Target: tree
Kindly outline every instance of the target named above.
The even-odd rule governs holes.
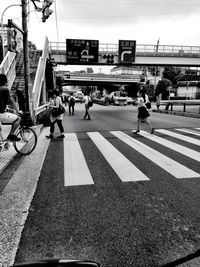
[[[162,99],[167,99],[167,98],[169,94],[169,92],[167,90],[168,87],[172,85],[172,82],[169,80],[165,78],[163,78],[163,79],[159,81],[156,87],[155,92],[155,96],[160,95],[158,94],[162,94]]]
[[[28,46],[30,50],[37,50],[36,45],[34,44],[30,41],[28,41]]]
[[[177,78],[180,77],[181,70],[180,69],[176,69],[172,67],[165,67],[165,69],[162,74],[163,76],[163,78],[170,80],[172,84],[172,86],[176,87],[177,83]]]

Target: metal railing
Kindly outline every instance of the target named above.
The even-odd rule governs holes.
[[[46,108],[46,104],[39,106],[40,102],[41,94],[43,87],[45,87],[45,74],[46,62],[49,57],[50,50],[49,43],[49,42],[46,36],[43,50],[42,55],[39,60],[39,61],[35,78],[32,93],[32,111],[33,119],[35,119],[35,116],[41,112]]]
[[[155,45],[141,44],[136,44],[136,56],[138,55],[147,56],[164,56],[193,57],[200,57],[200,46],[195,46],[175,45],[158,45],[160,46]],[[99,46],[99,53],[113,53],[118,54],[118,44],[114,44],[100,43]],[[50,42],[50,47],[53,52],[57,54],[61,53],[66,52],[66,43],[64,42]]]
[[[161,105],[165,105],[165,110],[169,110],[169,106],[170,108],[170,110],[173,111],[173,107],[176,105],[180,106],[181,104],[183,107],[183,112],[186,112],[186,106],[200,106],[200,99],[192,100],[180,100],[176,99],[178,100],[163,100],[161,101]],[[199,109],[199,114],[200,112],[200,107]]]

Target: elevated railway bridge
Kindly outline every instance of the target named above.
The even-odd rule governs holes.
[[[129,85],[136,84],[134,83],[139,83],[141,79],[141,75],[139,74],[121,75],[107,74],[103,74],[97,73],[99,74],[93,73],[90,74],[86,73],[69,73],[71,74],[64,75],[62,84],[63,86],[70,85],[80,85],[97,86],[99,85],[110,86],[110,85],[119,87],[120,84],[123,84],[124,86]]]

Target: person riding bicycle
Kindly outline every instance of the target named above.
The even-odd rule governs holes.
[[[7,140],[12,141],[20,141],[20,137],[19,139],[15,134],[16,129],[17,129],[20,124],[21,118],[18,116],[19,110],[16,103],[11,95],[9,88],[8,90],[7,82],[7,78],[5,74],[0,74],[0,132],[0,136],[2,136],[2,125],[1,123],[8,124],[12,124],[10,132],[7,138]],[[6,106],[9,104],[11,104],[12,108],[14,109],[16,113],[11,113],[6,111]]]

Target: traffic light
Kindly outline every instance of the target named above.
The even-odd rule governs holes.
[[[63,76],[67,79],[70,79],[70,74],[66,74]]]
[[[45,22],[53,12],[53,10],[49,9],[49,8],[53,2],[53,0],[45,0],[43,1],[42,14],[42,22]]]
[[[7,33],[8,43],[8,49],[9,51],[16,52],[17,46],[17,30],[13,27],[8,27]]]
[[[114,64],[114,57],[116,57],[112,54],[105,54],[102,56],[103,62],[103,63],[112,64]]]

